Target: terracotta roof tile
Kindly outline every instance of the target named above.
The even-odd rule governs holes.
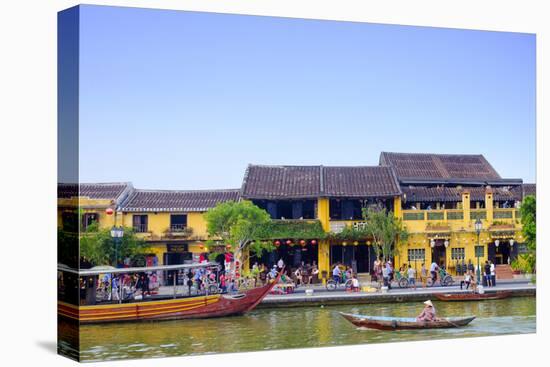
[[[91,183],[69,184],[62,184],[58,184],[58,198],[68,198],[80,196],[83,197],[88,197],[91,199],[103,199],[118,200],[123,193],[128,189],[131,188],[131,184],[127,183]]]
[[[398,178],[402,182],[408,179],[433,180],[462,180],[466,179],[475,180],[501,180],[500,176],[484,157],[483,155],[449,154],[400,153],[382,152],[380,156],[380,164],[390,166],[394,168]]]
[[[125,212],[144,212],[148,211],[163,212],[169,211],[172,212],[202,212],[214,207],[219,203],[229,201],[235,201],[239,200],[240,194],[240,189],[230,189],[226,190],[135,190],[130,196],[126,202],[121,205],[121,210]]]
[[[286,199],[328,197],[364,197],[401,195],[400,189],[394,174],[390,168],[377,166],[371,167],[366,166],[354,167],[308,166],[273,166],[251,165],[247,169],[242,189],[243,197],[253,199]]]
[[[323,167],[324,196],[333,197],[380,197],[401,195],[401,191],[395,176],[390,167],[378,166],[363,166],[359,167]]]

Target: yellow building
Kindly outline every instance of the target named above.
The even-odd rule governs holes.
[[[377,253],[369,238],[355,239],[341,238],[344,228],[363,226],[362,208],[373,206],[385,208],[402,221],[409,234],[408,240],[399,243],[394,262],[397,268],[408,263],[419,270],[421,263],[437,262],[453,273],[460,273],[468,263],[484,263],[486,259],[505,266],[524,250],[518,207],[526,194],[535,195],[535,184],[524,184],[521,179],[503,179],[482,155],[451,155],[392,153],[382,152],[378,166],[335,167],[331,166],[280,166],[248,165],[241,189],[180,191],[176,190],[138,190],[128,183],[81,184],[78,191],[76,185],[60,185],[58,202],[60,227],[81,229],[96,221],[102,229],[117,226],[131,228],[151,246],[147,264],[178,264],[198,261],[201,254],[208,251],[205,243],[208,238],[203,213],[222,201],[248,199],[268,212],[274,221],[318,222],[327,234],[326,238],[311,239],[289,238],[273,239],[276,250],[253,260],[271,265],[282,258],[289,267],[317,263],[324,276],[329,276],[332,263],[341,263],[353,267],[357,273],[371,273]],[[81,223],[76,224],[78,207]],[[481,226],[478,237],[476,222]]]
[[[250,165],[243,180],[242,197],[250,200],[266,210],[274,220],[318,220],[328,234],[340,234],[345,227],[362,226],[361,208],[373,205],[385,208],[401,220],[410,235],[407,241],[398,244],[398,254],[394,259],[395,267],[410,264],[419,270],[422,263],[443,265],[452,273],[460,273],[469,262],[475,265],[489,260],[505,266],[524,249],[518,207],[525,194],[535,194],[535,185],[524,185],[521,179],[503,179],[485,159],[482,155],[451,155],[390,153],[382,152],[378,167],[276,166]],[[353,267],[358,273],[371,272],[377,253],[367,237],[363,240],[344,239],[320,241],[315,249],[308,243],[302,248],[284,239],[278,240],[279,246],[275,255],[261,260],[271,262],[280,257],[292,266],[314,261],[329,275],[331,265],[337,262]],[[478,236],[475,225],[479,218],[481,229]]]
[[[160,265],[170,265],[198,261],[201,253],[206,253],[208,250],[205,243],[208,239],[205,221],[203,215],[206,211],[222,202],[239,200],[239,189],[217,190],[142,190],[136,189],[118,208],[118,215],[121,219],[121,224],[125,227],[133,228],[136,233],[150,244],[152,260]]]

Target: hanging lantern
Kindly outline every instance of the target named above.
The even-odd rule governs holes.
[[[199,244],[199,247],[201,250],[204,249],[204,245],[202,244],[203,243]]]
[[[112,215],[114,212],[115,211],[111,208],[107,208],[105,211],[106,214],[108,215]]]
[[[317,241],[316,240],[312,240],[310,241],[311,245],[316,245]]]
[[[359,242],[358,244],[358,241],[354,241],[353,244],[354,246],[358,246]]]
[[[430,242],[430,245],[433,249],[435,246],[435,240],[432,239]]]
[[[496,247],[498,247],[500,242],[498,239],[494,241]]]
[[[370,243],[372,242],[368,241],[366,242],[367,246],[370,246],[372,244]]]
[[[515,239],[511,239],[509,240],[510,246],[511,247],[513,247],[515,241],[513,240]]]
[[[278,247],[282,244],[281,243],[279,240],[276,240],[274,243],[275,246]]]
[[[449,244],[449,241],[447,240],[445,240],[444,244],[445,248],[448,248]]]
[[[343,242],[342,244],[343,246],[347,246],[347,242]]]
[[[287,245],[292,246],[293,244],[291,240],[287,240],[286,243]]]
[[[300,244],[301,246],[305,246],[306,245],[306,241],[304,240],[300,240]]]
[[[209,251],[208,247],[206,247],[204,248],[205,252],[208,252]]]

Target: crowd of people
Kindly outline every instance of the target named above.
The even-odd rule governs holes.
[[[168,286],[173,285],[183,285],[183,295],[200,294],[219,292],[237,292],[243,280],[251,280],[254,287],[264,285],[269,281],[276,278],[279,272],[284,270],[279,282],[285,285],[292,285],[292,288],[320,283],[321,278],[319,269],[315,261],[307,264],[303,262],[297,267],[286,267],[283,259],[279,259],[277,263],[271,267],[261,263],[254,263],[247,277],[237,277],[216,268],[202,267],[193,269],[169,271],[157,274],[156,271],[133,274],[105,274],[98,282],[97,288],[98,298],[102,300],[121,300],[150,296],[158,293],[163,282]],[[385,287],[392,290],[392,282],[405,278],[409,287],[417,290],[417,278],[424,289],[427,285],[427,281],[430,277],[434,285],[438,278],[445,274],[444,266],[434,262],[427,268],[425,263],[421,263],[419,275],[411,264],[405,264],[399,269],[395,270],[391,260],[385,261],[381,258],[374,261],[371,277],[372,281],[378,284],[378,288]],[[357,291],[360,286],[358,279],[352,268],[341,263],[335,263],[332,268],[332,279],[338,284],[345,284],[350,280],[347,288]],[[471,289],[476,292],[478,287],[474,265],[469,262],[463,278],[460,282],[460,288]],[[495,285],[495,265],[487,260],[482,270],[483,279],[487,286],[491,287]]]

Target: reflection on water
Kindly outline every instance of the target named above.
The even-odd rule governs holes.
[[[535,297],[525,297],[481,302],[434,302],[439,316],[454,316],[477,315],[476,319],[468,326],[457,329],[411,330],[388,332],[357,328],[341,317],[338,311],[373,315],[411,317],[416,316],[422,309],[422,303],[363,305],[256,310],[243,316],[214,319],[87,325],[81,327],[80,342],[82,360],[91,361],[132,358],[157,357],[214,353],[327,346],[350,344],[375,343],[493,335],[531,333],[536,332]]]

